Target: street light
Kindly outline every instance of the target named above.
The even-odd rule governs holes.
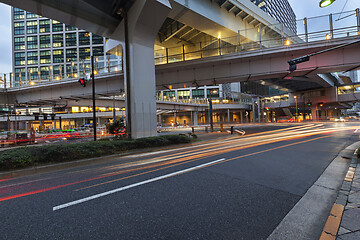
[[[208,97],[209,105],[209,116],[211,132],[213,132],[213,121],[212,106],[212,94],[216,94],[217,93],[217,89],[214,89],[210,91],[209,98]]]
[[[322,8],[326,7],[332,4],[335,0],[322,0],[319,2],[319,6]]]
[[[298,121],[298,111],[297,100],[297,96],[294,96],[294,97],[296,104],[296,121]]]

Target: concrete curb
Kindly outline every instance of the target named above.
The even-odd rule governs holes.
[[[306,239],[316,239],[320,236],[326,220],[329,215],[330,209],[333,216],[338,216],[342,214],[342,207],[336,205],[334,208],[333,204],[337,197],[338,193],[348,169],[350,161],[349,159],[350,153],[353,153],[360,145],[360,141],[351,145],[339,153],[339,154],[330,164],[318,179],[308,190],[305,194],[285,217],[268,238],[269,240]],[[338,218],[332,219],[330,223],[341,223]]]

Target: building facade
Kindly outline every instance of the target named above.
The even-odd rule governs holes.
[[[290,30],[295,33],[297,32],[296,21],[296,16],[288,1],[289,0],[251,0],[251,1],[265,12],[269,14],[272,17],[281,23]]]
[[[100,68],[104,67],[106,62],[111,62],[111,65],[120,65],[120,58],[116,56],[107,56],[104,49],[105,38],[83,30],[78,29],[68,25],[16,8],[12,8],[12,28],[13,50],[13,70],[14,78],[13,86],[18,87],[39,82],[57,80],[65,78],[77,77],[90,72],[90,55],[96,56],[96,67]]]

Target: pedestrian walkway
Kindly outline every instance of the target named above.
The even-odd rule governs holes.
[[[326,222],[319,240],[360,240],[360,164],[356,155],[352,159],[342,185],[340,189],[336,200],[330,212],[330,214]]]

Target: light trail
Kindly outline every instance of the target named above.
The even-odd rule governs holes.
[[[323,124],[319,125],[310,124],[305,126],[298,126],[287,129],[282,129],[265,132],[261,134],[255,134],[244,137],[240,137],[233,139],[219,142],[209,143],[172,150],[164,150],[163,153],[170,152],[174,152],[165,157],[156,157],[159,153],[155,152],[151,154],[153,157],[149,159],[137,161],[130,163],[122,163],[99,169],[91,169],[90,171],[98,173],[114,169],[118,171],[104,173],[96,177],[56,186],[52,186],[38,190],[28,191],[30,192],[16,194],[0,198],[0,201],[3,201],[20,197],[27,196],[56,189],[82,183],[84,183],[125,174],[133,174],[119,178],[77,189],[76,191],[106,184],[134,177],[151,173],[169,168],[196,161],[202,160],[207,157],[211,157],[226,153],[278,142],[295,140],[301,138],[309,137],[322,134],[328,134],[341,131],[345,131],[355,129],[360,127],[346,127],[322,128]],[[14,185],[9,185],[0,187],[1,188],[13,186],[24,185],[24,183],[19,183]],[[43,181],[46,179],[38,179],[27,182],[34,182]],[[136,172],[147,170],[146,172],[135,173]],[[146,154],[142,154],[143,156],[147,156]],[[46,180],[50,182],[48,177]],[[269,132],[272,132],[271,136]]]

